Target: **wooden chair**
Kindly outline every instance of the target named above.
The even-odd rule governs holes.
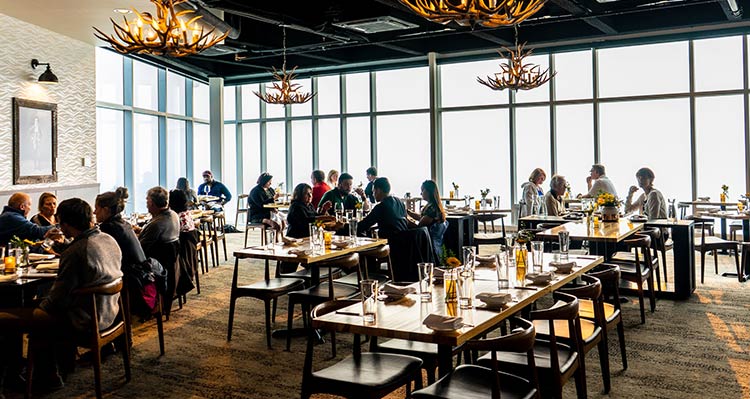
[[[245,222],[247,225],[247,219],[248,213],[247,202],[248,194],[241,194],[237,196],[236,214],[234,227],[239,228],[239,218],[240,214],[243,214],[245,218]]]
[[[739,276],[740,266],[738,248],[738,242],[727,240],[711,235],[706,235],[706,231],[713,228],[713,220],[709,218],[693,217],[697,229],[700,228],[700,242],[695,242],[695,250],[701,252],[701,283],[704,284],[705,266],[705,253],[711,251],[713,252],[715,267],[715,273],[718,274],[718,258],[717,251],[722,250],[733,251],[735,256],[735,263]]]
[[[313,361],[316,336],[312,328],[308,336],[302,379],[301,398],[307,399],[314,393],[325,393],[343,397],[352,398],[379,399],[387,395],[402,386],[406,386],[406,396],[410,397],[412,380],[416,382],[417,386],[421,387],[421,360],[415,357],[395,354],[372,352],[361,353],[361,343],[359,335],[354,334],[353,354],[334,364],[323,369],[313,371]],[[327,301],[316,306],[311,312],[312,319],[359,302],[355,300],[341,300],[339,301]]]
[[[605,327],[605,332],[602,336],[606,343],[608,339],[608,332],[617,328],[617,332],[623,366],[623,370],[627,369],[627,361],[623,319],[622,318],[620,298],[619,294],[620,270],[617,265],[603,263],[586,273],[599,279],[602,285],[602,300],[601,311],[597,312],[598,307],[595,301],[586,299],[579,299],[579,314],[582,319],[594,320],[603,318]],[[606,302],[607,298],[611,298],[611,302]],[[597,313],[604,313],[599,316]]]
[[[536,339],[534,345],[534,364],[539,377],[541,394],[558,398],[562,398],[562,389],[564,385],[571,377],[575,378],[577,394],[578,398],[587,398],[587,392],[584,362],[582,354],[582,342],[578,300],[575,296],[555,291],[554,296],[557,301],[553,306],[547,309],[530,311],[530,320],[546,320],[548,325],[549,340]],[[521,366],[530,366],[528,355],[503,350],[484,355],[478,359],[478,365],[490,368],[495,362],[501,371],[513,373]],[[556,320],[563,320],[568,333],[566,338],[558,337],[557,329],[561,324]]]
[[[604,393],[609,393],[611,386],[611,381],[608,350],[606,336],[606,321],[604,315],[602,288],[602,284],[598,278],[590,275],[584,275],[580,277],[586,285],[562,287],[559,291],[576,296],[579,300],[579,314],[581,325],[582,344],[584,356],[597,346],[600,363],[604,389]],[[548,333],[546,323],[536,320],[535,326],[539,335],[544,336]],[[583,318],[584,300],[587,312],[593,311],[594,318]],[[556,332],[560,337],[567,337],[564,326],[560,325]]]
[[[198,227],[200,231],[201,240],[201,245],[206,262],[202,262],[202,271],[205,275],[209,270],[208,264],[207,260],[210,251],[211,262],[214,267],[217,267],[218,253],[215,253],[214,248],[213,234],[211,234],[213,227],[213,217],[209,215],[209,216],[200,217]]]
[[[661,275],[659,267],[659,256],[660,244],[662,240],[662,234],[661,229],[654,227],[648,227],[638,232],[638,234],[650,236],[651,242],[651,252],[650,267],[653,273],[655,273],[656,279],[656,288],[661,292]],[[635,257],[633,252],[616,252],[610,259],[611,261],[616,262],[624,261],[625,262],[634,262]],[[665,269],[665,276],[666,274],[666,267]]]
[[[355,295],[359,292],[359,287],[329,281],[323,282],[309,288],[293,291],[288,294],[288,330],[292,329],[294,307],[298,303],[302,306],[303,320],[306,328],[309,328],[309,314],[312,307],[330,300],[336,300],[349,298]],[[348,256],[327,261],[321,262],[317,265],[312,266],[320,269],[327,268],[329,276],[333,275],[333,269],[353,269],[359,266],[359,258],[358,254],[354,253]],[[291,344],[291,335],[287,334],[286,350],[289,351]],[[335,357],[335,342],[332,350]]]
[[[77,289],[73,291],[73,295],[86,298],[85,301],[88,306],[86,312],[92,316],[87,331],[90,338],[79,344],[90,350],[93,358],[92,365],[94,369],[95,391],[97,399],[102,397],[101,380],[101,348],[120,338],[120,350],[122,354],[126,381],[129,382],[131,378],[130,343],[128,320],[125,316],[125,308],[122,296],[118,296],[117,304],[119,308],[114,323],[109,327],[101,329],[98,323],[96,300],[96,296],[110,296],[119,294],[123,286],[122,277],[111,282],[96,286]],[[32,390],[32,381],[34,362],[32,340],[29,340],[28,363],[26,373],[27,384],[26,389],[26,398],[30,397]]]
[[[213,215],[213,241],[218,262],[219,252],[219,242],[221,242],[223,246],[223,250],[225,257],[225,261],[228,261],[227,250],[225,227],[226,223],[225,215],[222,211]]]
[[[534,325],[526,320],[517,318],[512,320],[516,327],[510,334],[493,338],[473,340],[466,342],[464,346],[467,350],[482,351],[490,351],[489,367],[473,365],[461,365],[438,381],[423,389],[413,392],[412,399],[433,399],[444,398],[467,399],[500,399],[501,397],[526,398],[538,397],[539,393],[534,354],[535,332]],[[499,371],[496,355],[496,351],[515,353],[519,356],[526,355],[526,366],[528,377]]]
[[[272,316],[275,321],[275,305],[273,315],[271,314],[270,303],[279,297],[304,287],[304,280],[292,278],[270,278],[269,265],[268,261],[265,262],[265,279],[248,285],[238,286],[238,275],[239,259],[236,258],[230,294],[230,303],[228,324],[227,341],[231,341],[235,307],[237,299],[243,297],[251,297],[259,299],[264,302],[265,312],[265,326],[267,346],[271,350],[271,326]]]
[[[358,252],[360,259],[360,267],[364,274],[364,278],[378,280],[381,285],[394,280],[393,273],[393,268],[390,256],[390,248],[388,244],[383,246]],[[380,267],[384,263],[388,266],[385,275]]]
[[[650,251],[651,245],[651,238],[647,235],[635,234],[634,238],[623,241],[627,248],[634,251],[633,260],[613,260],[610,262],[620,267],[622,279],[636,283],[638,292],[641,318],[641,324],[645,323],[644,295],[643,286],[644,281],[648,283],[650,306],[651,313],[655,311],[656,302],[652,269],[653,264]]]
[[[476,214],[474,217],[478,223],[482,222],[483,228],[483,232],[478,232],[474,234],[473,239],[478,251],[480,245],[492,245],[505,244],[506,232],[504,220],[507,214],[499,213],[492,213],[488,214]],[[494,221],[499,219],[501,222],[501,232],[497,233],[495,232]],[[488,233],[486,223],[489,221],[491,225],[491,232]]]

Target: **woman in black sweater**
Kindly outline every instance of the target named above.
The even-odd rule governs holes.
[[[281,224],[272,218],[272,209],[268,208],[264,208],[264,204],[273,204],[279,195],[271,188],[273,176],[267,172],[263,172],[257,179],[257,184],[250,192],[248,198],[248,217],[251,223],[262,223],[280,232],[281,228]],[[273,209],[273,213],[277,212]]]
[[[305,183],[300,183],[295,187],[289,210],[287,217],[288,228],[286,236],[296,238],[303,238],[309,236],[309,224],[318,220],[325,221],[330,221],[335,220],[333,216],[325,215],[331,203],[323,207],[322,215],[317,213],[312,205],[312,190],[311,186]]]

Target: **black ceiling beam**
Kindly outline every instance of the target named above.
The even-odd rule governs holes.
[[[620,33],[607,22],[605,22],[603,17],[591,16],[586,16],[589,12],[588,10],[571,0],[550,0],[555,4],[570,13],[581,18],[584,22],[606,34],[615,34]]]
[[[512,43],[498,37],[487,32],[472,30],[471,34],[477,37],[502,46],[511,46]]]
[[[422,52],[416,51],[392,44],[383,42],[375,42],[374,45],[388,49],[400,52],[411,55],[415,55],[419,56],[424,55]]]

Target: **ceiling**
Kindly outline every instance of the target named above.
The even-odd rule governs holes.
[[[198,55],[180,58],[137,56],[198,77],[224,76],[227,84],[269,80],[271,69],[282,65],[284,31],[286,31],[287,62],[290,67],[297,65],[300,76],[406,65],[427,65],[427,53],[434,52],[441,61],[493,54],[502,47],[513,44],[513,28],[462,27],[455,24],[442,25],[428,21],[412,13],[395,0],[246,1],[242,0],[189,0],[195,5],[206,8],[223,19],[234,31],[225,43]],[[549,0],[542,10],[519,25],[520,41],[533,48],[561,50],[656,40],[691,37],[698,35],[746,32],[750,26],[750,17],[742,16],[742,8],[750,5],[749,0]],[[87,42],[96,43],[91,27],[96,26],[106,32],[112,31],[108,17],[121,18],[112,9],[133,7],[141,11],[151,11],[154,7],[145,0],[35,0],[32,7],[20,0],[0,0],[0,12]],[[403,29],[372,33],[367,33],[346,27],[348,22],[374,19],[377,26],[393,25],[394,21],[407,25]]]

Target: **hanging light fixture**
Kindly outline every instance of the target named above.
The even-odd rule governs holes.
[[[431,21],[443,24],[455,22],[462,26],[471,26],[480,25],[486,27],[495,27],[506,26],[520,23],[540,10],[547,0],[400,0],[398,1],[415,13]]]
[[[486,81],[477,76],[477,82],[494,90],[499,90],[510,89],[515,91],[519,90],[528,90],[536,88],[548,82],[556,73],[549,74],[549,68],[541,72],[541,66],[530,63],[524,63],[524,59],[532,55],[532,50],[524,51],[523,49],[525,44],[518,44],[518,34],[517,25],[514,25],[515,43],[515,51],[505,47],[502,48],[508,52],[507,57],[501,50],[499,53],[502,58],[508,57],[508,62],[500,64],[502,72],[494,74],[494,77],[487,76]]]
[[[283,32],[283,60],[282,69],[278,70],[273,66],[273,77],[276,81],[271,86],[267,86],[264,94],[257,92],[253,93],[263,101],[269,104],[301,104],[310,101],[317,93],[304,92],[298,91],[302,88],[301,84],[292,83],[296,76],[294,73],[297,67],[293,67],[291,71],[287,71],[286,62],[286,28],[282,26]]]
[[[130,21],[123,16],[124,26],[119,25],[110,17],[116,35],[109,35],[94,27],[96,37],[109,43],[113,49],[122,54],[138,54],[165,55],[175,57],[181,57],[196,54],[224,40],[229,34],[229,30],[222,34],[214,33],[217,28],[212,28],[206,32],[203,27],[196,23],[202,16],[192,16],[195,12],[189,8],[176,12],[174,6],[183,3],[188,0],[150,0],[156,7],[156,16],[146,12],[141,13],[133,8],[136,18]]]
[[[35,59],[31,59],[31,65],[34,70],[41,65],[46,65],[46,70],[39,76],[38,81],[40,83],[50,84],[54,84],[58,83],[58,78],[51,70],[49,63],[42,63]]]

